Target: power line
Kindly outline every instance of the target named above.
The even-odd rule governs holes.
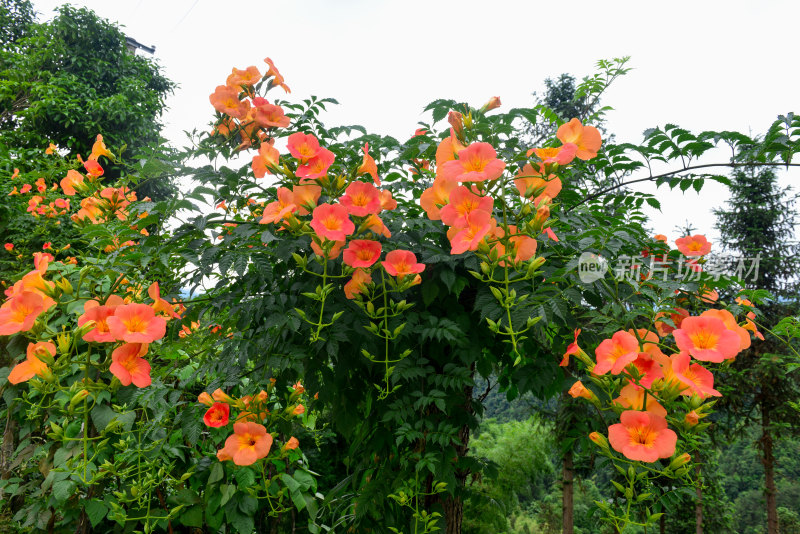
[[[172,31],[173,31],[179,27],[180,25],[192,11],[199,1],[200,0],[195,0],[195,1],[189,9],[183,16],[176,24],[173,28]]]

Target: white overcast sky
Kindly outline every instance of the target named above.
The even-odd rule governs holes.
[[[579,78],[594,72],[596,60],[630,55],[633,71],[616,82],[602,101],[616,109],[608,115],[608,127],[620,142],[640,142],[642,130],[672,122],[692,131],[723,130],[763,133],[777,115],[796,110],[800,73],[795,64],[798,46],[795,24],[800,18],[800,0],[750,1],[673,0],[669,2],[635,1],[442,1],[318,0],[227,2],[204,0],[86,0],[72,5],[89,7],[102,17],[121,24],[128,35],[156,49],[155,57],[168,77],[181,84],[167,104],[165,136],[178,145],[184,142],[182,131],[205,128],[213,113],[207,96],[224,81],[232,67],[264,66],[263,57],[271,57],[293,91],[291,97],[303,98],[311,94],[334,97],[341,103],[323,117],[328,124],[363,124],[369,131],[404,138],[413,132],[426,104],[437,98],[452,98],[479,106],[491,96],[500,96],[505,108],[532,106],[532,91],[542,91],[544,79],[568,72]],[[708,185],[700,194],[659,191],[663,213],[653,212],[653,228],[673,239],[679,236],[673,227],[687,220],[713,240],[716,235],[711,208],[722,206],[727,194],[724,186]],[[59,0],[33,0],[41,19],[49,19]],[[781,177],[786,185],[798,178],[796,174]]]

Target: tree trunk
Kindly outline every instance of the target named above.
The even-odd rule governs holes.
[[[574,534],[574,485],[573,454],[571,449],[564,453],[563,462],[562,487],[562,534]]]
[[[445,534],[461,534],[463,519],[463,501],[461,495],[462,490],[465,486],[471,470],[458,467],[461,459],[465,457],[469,450],[470,426],[466,423],[460,429],[455,446],[457,455],[455,471],[456,487],[452,489],[452,494],[442,501],[445,526]],[[463,409],[470,417],[475,413],[472,406],[474,386],[465,386],[464,391],[464,402]],[[470,368],[470,375],[474,378],[475,368],[474,362]]]
[[[765,474],[765,492],[767,511],[767,534],[779,534],[776,501],[776,490],[774,474],[775,461],[773,448],[774,444],[770,428],[770,413],[762,401],[762,435],[761,440],[762,458]]]
[[[454,490],[455,495],[447,497],[443,502],[445,525],[445,534],[461,534],[462,530],[463,514],[463,501],[459,494],[461,489],[465,486],[467,478],[469,474],[469,469],[455,469],[455,475],[457,486]],[[459,433],[459,442],[456,446],[458,459],[465,457],[468,451],[468,446],[470,435],[470,427],[464,424]],[[471,387],[469,392],[468,403],[471,398]]]
[[[660,534],[666,534],[666,514],[665,514],[660,517],[659,524],[659,530]]]
[[[462,530],[463,514],[463,503],[460,496],[449,497],[443,502],[444,510],[444,514],[446,525],[446,534],[461,534]]]
[[[17,445],[16,440],[16,435],[17,427],[16,422],[12,417],[12,410],[9,406],[7,418],[3,434],[2,445],[0,448],[0,479],[6,480],[10,478],[12,473],[10,467],[12,461],[12,457]]]
[[[703,502],[702,485],[700,461],[699,452],[696,451],[695,462],[696,460],[696,497],[695,510],[696,534],[703,534]]]

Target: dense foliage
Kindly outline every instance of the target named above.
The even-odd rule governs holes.
[[[788,133],[758,141],[732,131],[692,133],[673,125],[648,131],[642,144],[612,144],[587,122],[600,118],[604,109],[567,121],[549,108],[503,110],[497,96],[480,107],[439,99],[427,106],[432,118],[404,141],[367,133],[358,126],[328,127],[319,118],[333,99],[279,100],[276,91],[290,91],[269,57],[264,75],[256,66],[235,70],[209,97],[216,112],[212,132],[199,135],[194,148],[153,172],[190,176],[197,186],[181,198],[141,199],[131,189],[141,172],[125,165],[125,152],[95,136],[86,162],[68,155],[37,154],[34,168],[11,179],[5,209],[24,225],[47,220],[72,229],[33,255],[8,242],[6,298],[0,309],[0,328],[11,363],[3,369],[6,425],[1,466],[5,513],[24,530],[68,532],[122,528],[149,532],[188,527],[206,531],[415,532],[556,528],[558,514],[552,489],[560,463],[584,476],[589,455],[603,475],[578,491],[576,529],[602,528],[633,533],[679,516],[686,498],[700,488],[692,458],[704,447],[716,389],[713,378],[759,335],[753,303],[740,297],[741,279],[708,272],[709,244],[702,235],[679,238],[676,249],[646,231],[643,205],[659,206],[656,197],[619,189],[628,172],[645,172],[653,161],[673,163],[678,170],[644,178],[684,190],[724,176],[698,173],[692,162],[719,143],[751,147],[749,164],[788,163],[800,147],[800,122],[789,114],[774,124]],[[544,417],[480,428],[486,396],[496,387],[509,398],[533,397],[544,414],[558,396],[555,425]],[[626,72],[625,59],[599,62],[600,72],[576,86],[576,98],[594,103],[612,80]],[[548,120],[556,136],[533,148],[522,143],[520,130]],[[543,503],[533,521],[519,510],[533,501]],[[499,516],[493,503],[501,503],[512,515]],[[758,304],[763,291],[742,294]]]

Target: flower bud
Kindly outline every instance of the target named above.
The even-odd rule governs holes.
[[[686,464],[691,461],[691,456],[687,453],[683,453],[671,461],[669,467],[676,470],[680,468]]]
[[[71,344],[71,337],[69,333],[63,331],[56,336],[56,343],[60,353],[63,355],[67,355],[69,352]]]
[[[689,426],[694,426],[698,424],[700,417],[698,413],[694,410],[693,410],[686,414],[684,421]]]
[[[463,139],[463,129],[464,127],[463,116],[461,113],[454,111],[450,111],[448,114],[448,121],[452,128],[455,134],[459,139]]]
[[[73,288],[71,284],[68,279],[62,277],[62,278],[55,283],[57,287],[59,287],[64,294],[71,295],[73,292]]]
[[[496,96],[492,97],[482,106],[480,111],[484,113],[500,107],[501,103],[500,98]]]
[[[218,402],[229,403],[233,403],[234,399],[228,395],[224,393],[221,389],[217,388],[211,395],[212,399]]]
[[[58,299],[62,291],[59,285],[56,283],[51,285],[45,284],[45,286],[39,289],[45,295],[54,299]]]
[[[73,396],[69,403],[69,409],[73,409],[88,397],[89,393],[87,389],[82,389]]]
[[[597,432],[591,432],[589,435],[589,439],[592,441],[602,449],[607,450],[608,448],[608,443],[607,438],[603,435]]]
[[[550,197],[545,195],[539,203],[537,207],[536,214],[535,218],[536,222],[542,225],[550,218],[550,207],[551,201]]]
[[[63,428],[56,424],[55,422],[51,421],[50,424],[54,440],[55,439],[60,439],[63,435]]]
[[[297,438],[292,436],[282,447],[281,450],[284,451],[296,449],[299,445],[299,440],[298,442]]]
[[[90,331],[94,329],[98,325],[94,320],[89,320],[77,328],[74,332],[76,338],[81,338]]]
[[[211,396],[206,392],[202,392],[198,397],[198,402],[207,406],[212,406],[213,404],[213,400]]]
[[[544,264],[546,260],[544,257],[540,256],[531,261],[529,268],[529,273],[531,273],[540,267]]]
[[[52,384],[55,383],[56,379],[54,374],[53,374],[51,369],[48,366],[39,376],[39,378],[45,382]]]
[[[595,398],[595,394],[590,390],[585,387],[580,380],[577,380],[569,390],[569,394],[574,398],[582,397],[588,400],[592,400]]]

